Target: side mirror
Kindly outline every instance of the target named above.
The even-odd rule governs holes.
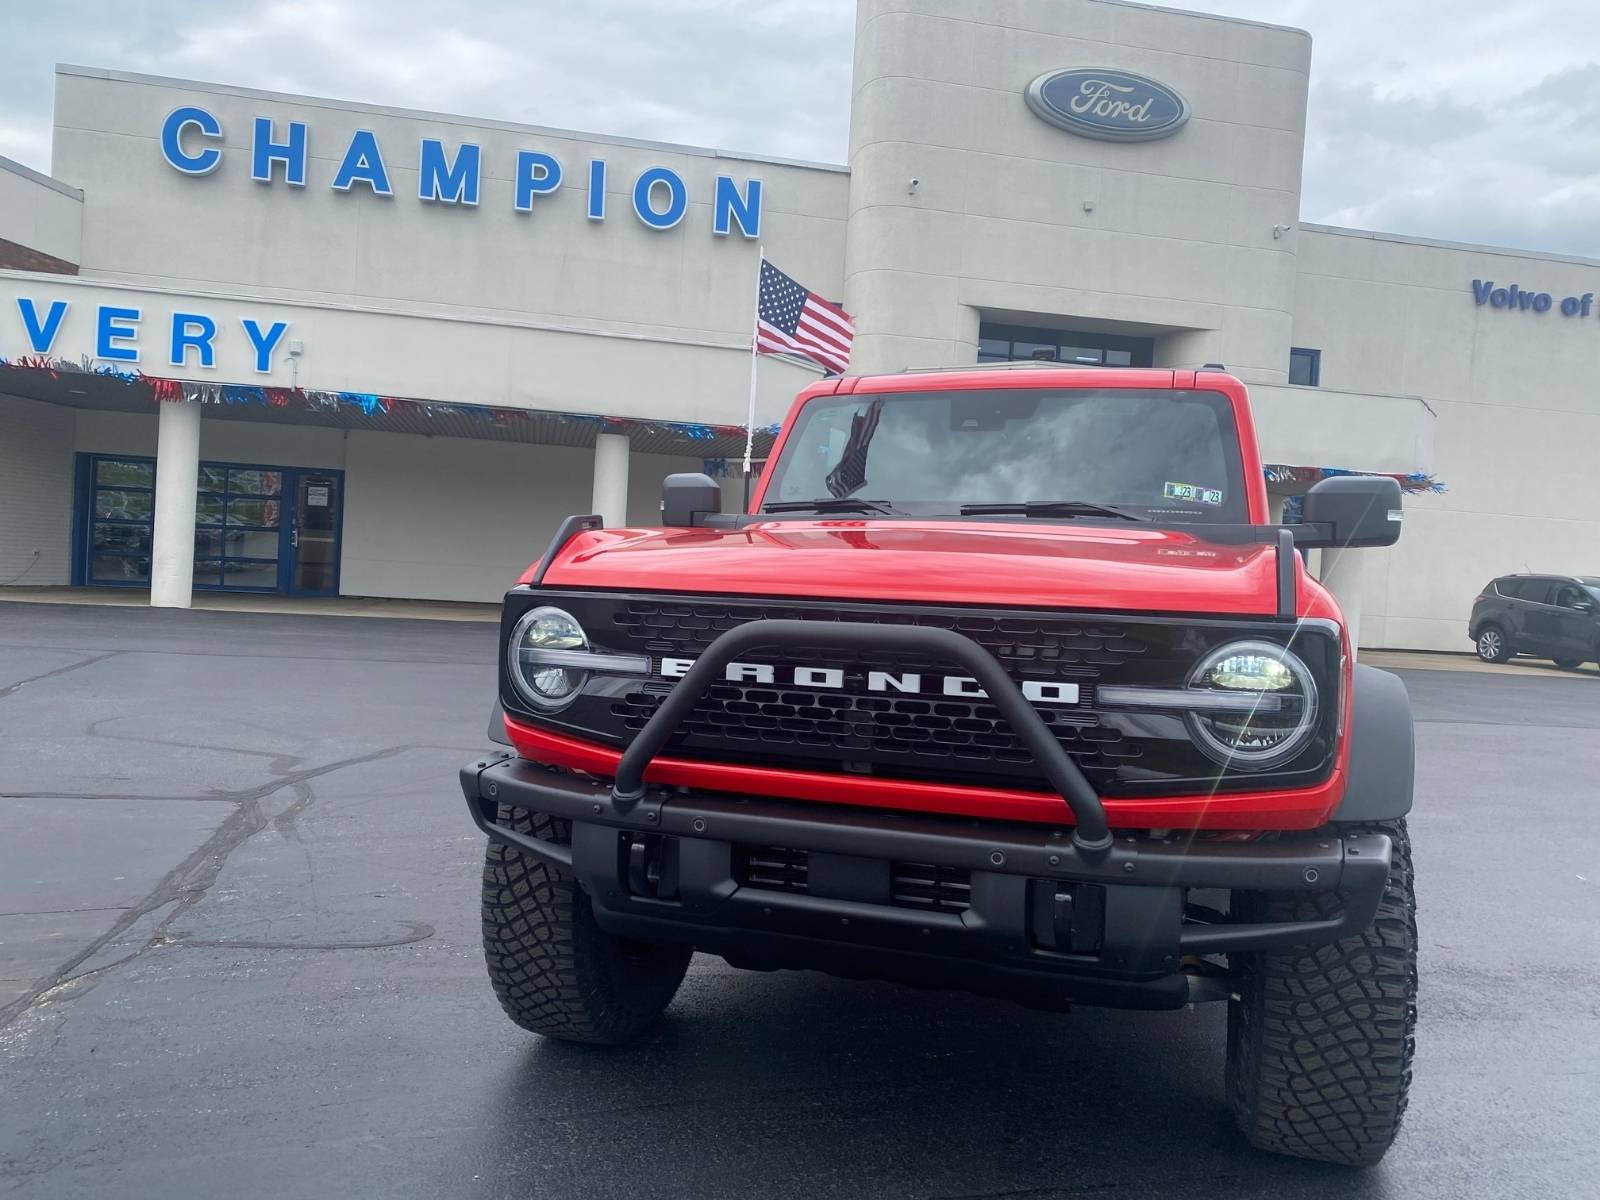
[[[722,510],[720,485],[707,475],[700,473],[677,473],[666,476],[663,485],[661,507],[662,525],[669,527],[692,527],[703,523],[702,518],[709,514],[720,514]]]
[[[1315,484],[1305,495],[1302,510],[1304,524],[1314,527],[1311,538],[1297,538],[1300,545],[1342,548],[1390,546],[1399,539],[1402,520],[1401,488],[1396,480],[1382,476],[1334,476]]]

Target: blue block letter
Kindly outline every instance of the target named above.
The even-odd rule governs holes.
[[[65,300],[53,300],[44,321],[40,322],[34,301],[30,298],[19,297],[16,302],[32,351],[38,354],[49,354],[70,304]]]
[[[453,164],[448,163],[442,141],[426,138],[421,141],[419,165],[419,199],[476,206],[479,200],[481,152],[477,144],[465,143],[460,146]]]
[[[1486,281],[1474,278],[1472,285],[1476,305],[1481,306],[1487,302],[1494,285],[1492,280]]]
[[[332,184],[334,190],[348,191],[356,181],[368,184],[376,195],[392,196],[393,192],[375,135],[372,131],[358,130],[353,136]]]
[[[758,179],[748,179],[745,195],[741,198],[732,177],[719,175],[716,179],[713,212],[713,233],[719,236],[727,236],[730,232],[731,220],[736,220],[744,237],[753,239],[759,236],[761,215],[762,182]]]
[[[270,118],[258,116],[254,121],[254,131],[252,149],[252,178],[258,182],[272,183],[272,163],[276,161],[285,163],[285,182],[293,186],[304,186],[306,178],[307,142],[307,126],[302,122],[289,121],[287,142],[277,143],[273,141],[273,123]]]
[[[252,319],[242,318],[241,323],[256,352],[256,372],[264,374],[270,373],[272,353],[282,338],[287,329],[287,323],[282,321],[275,322],[263,333],[258,324]]]
[[[652,229],[663,230],[671,228],[683,220],[687,207],[687,193],[682,179],[676,172],[664,167],[653,167],[642,173],[636,182],[633,192],[633,207],[640,220]],[[658,212],[652,206],[653,193],[658,186],[667,189],[669,203],[665,210]]]
[[[169,360],[172,366],[185,367],[187,349],[193,347],[199,350],[199,366],[212,369],[215,365],[213,341],[217,330],[215,319],[202,314],[175,312],[172,317],[171,344]]]
[[[175,109],[166,119],[161,130],[161,148],[166,161],[176,170],[189,175],[204,175],[216,169],[221,163],[222,153],[219,148],[207,146],[192,154],[186,153],[182,144],[185,131],[193,126],[203,138],[220,138],[223,132],[216,117],[206,110],[191,105]]]
[[[127,362],[139,362],[139,350],[135,347],[115,344],[138,336],[135,327],[125,322],[138,322],[141,316],[140,309],[102,306],[98,309],[97,334],[97,357],[108,361]]]
[[[590,164],[587,215],[590,220],[603,221],[605,217],[606,191],[606,161],[601,159],[593,159]]]
[[[560,187],[562,171],[559,161],[549,154],[524,150],[518,152],[514,181],[516,210],[520,212],[531,212],[533,196],[553,193]]]

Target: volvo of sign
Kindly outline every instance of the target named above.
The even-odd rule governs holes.
[[[1076,67],[1049,72],[1033,80],[1026,92],[1026,101],[1034,113],[1047,122],[1082,136],[1111,141],[1144,141],[1170,136],[1189,119],[1189,105],[1179,93],[1162,83],[1134,73],[1114,69]]]

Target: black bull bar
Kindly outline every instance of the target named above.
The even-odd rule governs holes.
[[[859,623],[767,619],[747,622],[719,636],[696,661],[631,742],[620,760],[612,792],[613,802],[623,810],[645,797],[644,771],[732,660],[759,646],[798,644],[848,651],[905,652],[934,655],[966,670],[1004,717],[1069,810],[1076,824],[1071,839],[1082,858],[1102,858],[1113,842],[1098,794],[994,656],[966,636],[944,628]]]
[[[760,619],[720,635],[685,674],[624,752],[612,784],[495,752],[463,767],[460,780],[473,820],[488,836],[584,882],[603,928],[647,940],[683,940],[738,961],[760,954],[789,954],[777,964],[840,968],[833,958],[817,959],[817,938],[855,942],[864,959],[848,969],[871,974],[887,969],[883,955],[906,954],[911,974],[924,977],[932,954],[968,961],[985,957],[998,972],[1038,973],[1039,946],[1070,945],[1086,916],[1094,925],[1092,958],[1059,958],[1054,967],[1138,981],[1139,999],[1113,981],[1093,1002],[1171,1007],[1195,995],[1177,971],[1181,956],[1316,945],[1356,934],[1373,920],[1389,875],[1391,839],[1366,831],[1323,831],[1243,843],[1171,838],[1112,837],[1099,796],[995,658],[971,640],[945,628]],[[1026,745],[1076,821],[1070,838],[1059,828],[949,822],[935,816],[793,802],[695,789],[645,787],[645,769],[730,661],[756,647],[778,644],[931,654],[967,669]],[[1187,888],[1323,894],[1337,903],[1290,921],[1196,923],[1184,915]],[[896,909],[882,893],[891,861],[928,864],[969,873],[972,908],[963,914]],[[806,895],[783,894],[739,885],[729,857],[740,844],[792,847],[810,854],[813,887]],[[537,837],[498,818],[505,809],[533,811],[570,822],[570,841]]]

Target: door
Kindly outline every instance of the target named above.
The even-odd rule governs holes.
[[[1552,653],[1558,657],[1585,660],[1592,656],[1595,646],[1597,624],[1595,618],[1596,600],[1589,591],[1576,583],[1560,583],[1555,587],[1552,618],[1554,635]]]
[[[291,595],[338,595],[342,507],[342,472],[329,470],[295,470],[290,472],[293,513],[291,518],[287,589]]]
[[[1514,634],[1518,650],[1543,656],[1557,653],[1559,610],[1551,603],[1556,581],[1546,578],[1525,578],[1517,581],[1517,594],[1522,600],[1514,606],[1519,627]]]

